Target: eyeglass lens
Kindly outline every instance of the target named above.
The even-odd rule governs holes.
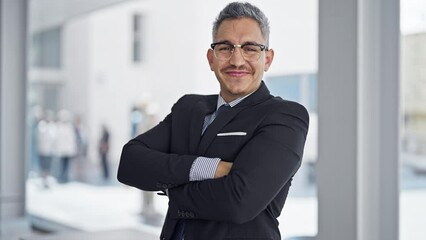
[[[262,51],[261,47],[256,45],[247,44],[242,46],[238,46],[234,47],[234,45],[224,43],[222,44],[218,44],[214,47],[214,51],[215,57],[221,60],[228,60],[233,56],[231,55],[235,52],[235,48],[240,47],[242,55],[246,61],[255,61],[259,59]]]

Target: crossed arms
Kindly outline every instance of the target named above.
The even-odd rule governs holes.
[[[173,152],[172,122],[172,114],[168,116],[156,127],[132,140],[124,146],[118,173],[118,181],[148,191],[156,191],[168,189],[169,195],[169,212],[173,218],[181,218],[178,214],[179,210],[184,210],[193,213],[192,218],[198,219],[244,223],[256,217],[260,212],[264,210],[290,180],[300,166],[308,127],[308,116],[306,110],[299,105],[294,104],[289,108],[279,108],[269,113],[251,134],[250,138],[238,153],[232,163],[224,161],[219,162],[214,178],[201,181],[190,181],[189,177],[192,164],[199,156],[186,154],[178,154]]]

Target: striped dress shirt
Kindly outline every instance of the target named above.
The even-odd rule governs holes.
[[[194,161],[191,167],[190,172],[189,181],[199,181],[209,179],[213,179],[218,165],[221,160],[220,158],[211,158],[200,156]],[[217,115],[219,108],[223,106],[223,105],[231,107],[231,108],[235,106],[251,94],[251,93],[247,95],[236,99],[228,103],[222,98],[219,93],[217,104],[216,111],[209,115],[205,116],[202,132],[202,135],[209,125],[213,122]]]

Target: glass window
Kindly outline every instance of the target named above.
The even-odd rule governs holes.
[[[401,136],[400,173],[401,171],[400,184],[401,188],[400,193],[400,240],[422,239],[426,239],[426,230],[421,223],[426,222],[426,208],[422,206],[426,200],[426,86],[426,74],[425,70],[426,62],[426,2],[419,0],[401,0],[401,54],[400,58],[401,68],[401,108],[403,119],[402,123]]]
[[[317,74],[307,73],[305,74],[297,74],[277,76],[268,77],[266,81],[269,87],[272,94],[275,95],[280,96],[284,99],[298,102],[305,106],[310,112],[317,112]]]
[[[30,62],[31,66],[35,67],[44,68],[52,68],[57,69],[61,67],[61,27],[56,27],[51,29],[43,30],[33,33],[31,37],[31,55]]]
[[[142,47],[142,28],[143,18],[141,14],[134,14],[133,17],[133,50],[132,48],[133,56],[133,60],[135,63],[143,61],[142,60],[142,56],[143,52]]]

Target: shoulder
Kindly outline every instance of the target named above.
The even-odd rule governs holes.
[[[204,95],[192,94],[188,94],[183,96],[175,103],[175,106],[189,105],[193,105],[201,101],[206,101],[213,98],[217,97],[217,95]]]
[[[293,101],[285,100],[280,97],[271,97],[267,102],[270,108],[276,111],[281,112],[286,112],[306,117],[309,117],[307,109],[301,104]]]
[[[266,102],[271,110],[269,116],[271,117],[275,117],[279,116],[284,117],[290,117],[298,119],[302,121],[307,125],[309,125],[309,115],[307,109],[302,105],[296,102],[282,99],[281,97],[273,97]]]
[[[183,96],[173,105],[172,109],[172,113],[177,112],[186,114],[190,113],[193,109],[202,106],[207,106],[213,102],[217,101],[217,95],[202,95],[192,94],[188,94]]]
[[[181,103],[196,102],[204,99],[208,97],[209,95],[190,94],[187,94],[183,96],[177,101],[177,103]]]

